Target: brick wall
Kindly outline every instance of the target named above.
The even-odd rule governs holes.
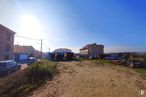
[[[0,61],[5,60],[13,59],[13,51],[14,37],[14,32],[11,32],[7,30],[5,30],[1,28],[0,29]]]

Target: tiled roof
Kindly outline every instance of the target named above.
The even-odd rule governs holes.
[[[89,48],[92,44],[87,44],[87,45],[80,49],[80,50],[84,50]]]
[[[15,45],[14,47],[14,51],[15,53],[19,53],[29,51],[34,51],[35,49],[31,46],[25,46]]]
[[[88,44],[79,50],[85,50],[92,46],[92,45],[96,45],[96,43],[92,43],[94,44]]]
[[[85,50],[94,45],[101,46],[105,47],[102,45],[98,45],[95,43],[91,44],[88,44],[79,50]]]

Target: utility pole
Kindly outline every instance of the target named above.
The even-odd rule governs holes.
[[[16,53],[21,53],[19,52],[19,48],[18,45],[19,47],[19,42],[17,40],[17,45],[16,46],[17,50]]]
[[[49,54],[50,52],[50,47],[49,49]]]
[[[41,38],[41,59],[42,57],[42,42],[43,42]]]

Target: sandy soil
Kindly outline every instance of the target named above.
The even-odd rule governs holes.
[[[133,70],[126,67],[116,65],[110,66],[112,65],[107,65],[95,64],[94,62],[88,61],[85,61],[81,62],[59,62],[59,67],[58,65],[59,72],[52,80],[47,82],[47,84],[32,93],[29,97],[146,97],[146,80],[145,78],[140,76],[138,73]],[[140,91],[141,89],[145,91],[145,94],[141,96],[140,93]]]

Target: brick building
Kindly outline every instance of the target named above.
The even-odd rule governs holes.
[[[29,55],[30,56],[32,56],[36,58],[40,58],[41,56],[41,52],[35,49],[34,47],[30,46],[24,46],[18,45],[14,45],[14,53],[25,53]],[[44,55],[43,51],[42,54]]]
[[[14,38],[15,32],[4,26],[0,24],[0,61],[3,60],[8,60],[13,59],[13,52]]]
[[[95,43],[91,44],[88,44],[82,48],[80,49],[80,53],[81,55],[90,56],[95,55],[99,55],[104,53],[104,46],[102,45],[98,45]]]

